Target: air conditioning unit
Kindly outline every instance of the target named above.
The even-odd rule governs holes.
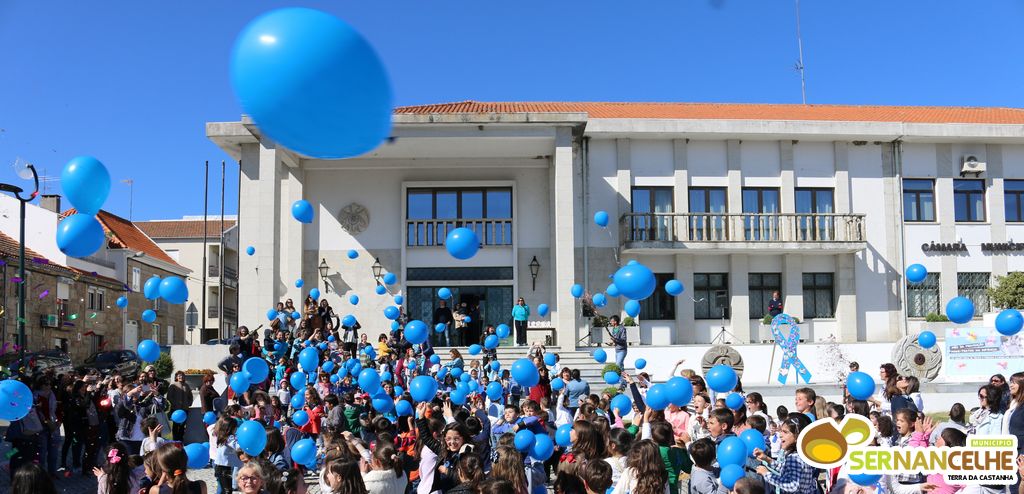
[[[980,161],[974,156],[966,156],[962,159],[961,172],[961,176],[972,174],[979,175],[986,171],[986,163]]]
[[[55,328],[59,327],[59,322],[58,315],[54,314],[50,314],[48,315],[40,315],[40,326],[45,327]]]

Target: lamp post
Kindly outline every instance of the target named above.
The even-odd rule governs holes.
[[[325,286],[325,292],[330,292],[330,286],[328,280],[329,267],[326,262],[325,258],[322,258],[322,260],[318,267],[318,271]]]
[[[382,274],[383,268],[379,260],[379,258],[375,258],[375,262],[371,267],[374,279],[379,286],[381,283],[380,279]]]
[[[535,292],[536,284],[536,279],[538,275],[540,267],[540,264],[534,255],[532,260],[529,264],[530,271],[532,278],[532,288]]]
[[[39,189],[38,174],[33,164],[25,164],[24,168],[16,169],[18,176],[24,179],[32,179],[34,183],[34,191],[27,197],[22,197],[23,188],[8,184],[0,184],[0,191],[12,193],[20,202],[19,219],[19,279],[23,280],[18,284],[18,315],[17,322],[19,346],[19,367],[24,366],[25,340],[25,267],[25,228],[26,204],[31,201],[38,195]]]

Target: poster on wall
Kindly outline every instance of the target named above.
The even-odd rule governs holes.
[[[945,357],[944,370],[946,377],[952,380],[975,380],[986,381],[994,374],[1006,374],[1024,368],[1024,342],[1020,334],[1010,337],[1002,335],[993,328],[947,328],[945,335]]]

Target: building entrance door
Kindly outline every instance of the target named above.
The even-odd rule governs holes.
[[[441,301],[437,296],[437,291],[441,286],[424,286],[408,287],[407,308],[412,318],[421,320],[431,327],[431,343],[436,346],[467,346],[474,343],[479,343],[482,335],[488,325],[510,324],[512,303],[512,285],[499,285],[497,286],[449,286],[453,297],[445,303],[454,313],[459,312],[470,317],[470,322],[459,328],[450,327],[447,335],[434,331],[433,316]]]

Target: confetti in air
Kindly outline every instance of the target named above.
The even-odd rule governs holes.
[[[78,318],[78,314],[72,314],[67,318],[70,320],[75,320]]]
[[[39,298],[42,299],[46,298],[49,294],[49,290],[44,290],[44,291],[40,293]]]
[[[22,278],[18,277],[12,277],[11,280],[12,283],[17,284],[21,283],[23,281]]]

